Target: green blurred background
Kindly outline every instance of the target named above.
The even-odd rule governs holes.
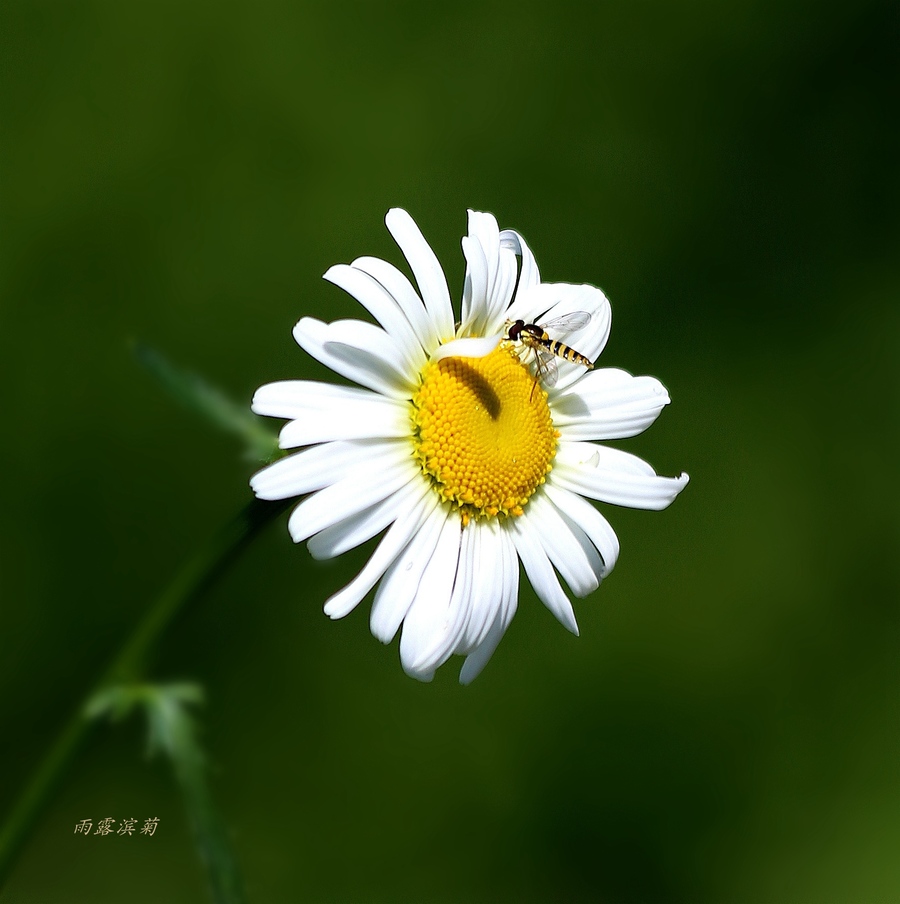
[[[322,565],[291,544],[282,518],[164,640],[152,677],[198,680],[208,691],[202,718],[216,798],[234,838],[251,902],[851,902],[900,900],[898,740],[898,562],[900,146],[900,28],[896,4],[786,2],[486,3],[11,3],[2,5],[0,328],[6,486],[0,517],[0,814],[117,645],[190,551],[247,502],[252,469],[235,442],[176,405],[135,362],[128,343],[139,338],[246,402],[264,381],[326,374],[294,345],[289,331],[300,315],[358,316],[361,308],[319,277],[330,265],[368,253],[401,262],[381,219],[391,205],[409,209],[441,258],[455,299],[461,293],[466,206],[490,211],[529,241],[546,280],[596,283],[613,301],[614,329],[601,363],[661,377],[674,401],[648,433],[622,444],[667,474],[689,471],[693,482],[665,514],[608,509],[624,550],[614,574],[595,595],[576,604],[582,638],[570,637],[528,591],[495,659],[470,689],[457,686],[458,660],[425,686],[403,676],[396,653],[368,635],[368,602],[341,623],[324,617],[321,602],[361,567],[369,547]],[[204,901],[205,881],[167,764],[143,757],[143,730],[135,720],[95,732],[24,852],[3,900],[46,904]],[[160,817],[153,839],[73,836],[78,819]]]

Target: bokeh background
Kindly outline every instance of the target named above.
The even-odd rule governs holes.
[[[857,2],[413,3],[9,2],[1,8],[0,309],[4,488],[0,519],[0,813],[109,657],[186,555],[248,501],[249,463],[236,442],[177,405],[135,361],[129,343],[141,339],[246,403],[258,384],[326,373],[293,344],[289,330],[300,315],[357,316],[355,303],[319,277],[331,264],[369,253],[402,263],[382,221],[389,206],[408,208],[442,259],[454,297],[461,293],[466,206],[489,211],[527,237],[546,280],[599,284],[613,301],[613,335],[600,363],[661,377],[674,401],[648,433],[622,444],[668,475],[689,471],[693,482],[665,514],[607,509],[623,545],[619,565],[597,594],[576,604],[582,637],[570,637],[526,589],[516,619],[491,664],[471,688],[459,687],[455,660],[429,685],[415,684],[367,630],[368,603],[338,624],[321,614],[322,601],[362,566],[367,548],[323,565],[289,542],[283,519],[268,529],[217,587],[166,635],[151,676],[200,682],[209,697],[201,715],[216,799],[231,831],[251,902],[882,902],[900,900],[898,734],[900,232],[898,11],[894,3]],[[167,764],[145,758],[143,728],[134,720],[95,732],[22,855],[3,900],[46,904],[204,901],[205,881]],[[152,840],[74,836],[76,821],[107,816],[161,819]]]

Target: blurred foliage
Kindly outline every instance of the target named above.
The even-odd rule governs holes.
[[[267,463],[280,455],[277,436],[266,425],[263,419],[253,414],[247,404],[240,404],[229,398],[220,390],[201,377],[180,369],[167,360],[163,354],[143,343],[135,343],[133,350],[136,358],[140,363],[174,399],[220,429],[241,439],[245,447],[245,456],[251,461]]]
[[[321,615],[322,601],[361,567],[370,547],[318,564],[277,525],[168,638],[152,678],[203,684],[212,791],[234,837],[250,901],[868,901],[900,898],[897,742],[900,540],[891,475],[900,452],[900,272],[899,21],[895,4],[809,2],[461,3],[65,3],[11,0],[0,11],[0,370],[7,427],[0,453],[9,476],[0,522],[0,720],[8,740],[0,755],[0,812],[129,628],[190,552],[249,499],[241,446],[171,400],[137,367],[129,348],[136,336],[247,405],[257,385],[277,379],[328,377],[292,343],[290,328],[300,316],[360,317],[358,305],[319,277],[331,264],[369,253],[401,263],[381,220],[391,205],[409,209],[437,251],[458,299],[464,271],[459,244],[467,206],[490,211],[528,239],[545,279],[601,285],[613,302],[613,335],[600,363],[661,377],[674,402],[649,432],[622,444],[670,475],[687,469],[693,482],[667,513],[607,511],[623,545],[618,568],[595,596],[576,604],[582,637],[571,638],[526,591],[515,622],[486,671],[470,689],[458,688],[454,662],[420,687],[368,633],[366,606],[337,624]],[[203,881],[179,797],[161,766],[136,759],[133,725],[95,737],[23,857],[5,901],[202,901]],[[153,839],[73,836],[76,821],[128,815],[161,818]]]
[[[208,784],[207,758],[197,738],[197,727],[189,708],[203,702],[203,691],[197,685],[182,683],[163,685],[134,684],[110,686],[95,694],[85,708],[86,717],[93,719],[108,717],[117,722],[136,709],[142,709],[147,718],[148,754],[162,753],[170,762],[182,794],[200,858],[207,869],[212,897],[214,904],[240,904],[245,901],[240,875],[228,838],[228,832],[212,802]]]

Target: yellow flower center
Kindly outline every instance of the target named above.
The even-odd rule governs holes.
[[[546,394],[534,381],[534,377],[512,348],[502,345],[483,358],[450,357],[428,363],[423,370],[421,386],[412,400],[416,459],[441,497],[459,508],[464,525],[472,518],[521,515],[527,502],[551,469],[559,435],[554,429]]]

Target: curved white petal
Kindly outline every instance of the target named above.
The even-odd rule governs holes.
[[[502,640],[516,610],[514,605],[510,613],[509,621],[504,617],[506,612],[498,611],[483,641],[468,655],[459,672],[459,684],[471,684],[482,672]]]
[[[375,595],[370,616],[370,629],[373,635],[384,643],[389,643],[395,635],[415,598],[423,574],[433,554],[448,516],[448,510],[438,504],[437,495],[431,494],[433,504],[405,547],[387,569]]]
[[[349,265],[334,265],[324,274],[324,278],[344,290],[358,300],[377,320],[388,334],[397,344],[402,355],[407,371],[419,371],[426,360],[426,355],[410,322],[396,300],[386,288],[372,276],[362,270]]]
[[[362,403],[367,402],[380,403],[387,402],[392,405],[400,405],[401,411],[405,406],[370,390],[359,387],[349,387],[324,382],[301,380],[285,380],[262,385],[254,395],[251,407],[256,414],[289,419],[308,416],[312,413],[332,410],[335,404],[347,402]]]
[[[586,562],[586,566],[591,570],[590,586],[595,589],[594,582],[598,585],[608,573],[604,560],[597,550],[596,545],[579,524],[568,517],[564,512],[556,510],[574,541],[580,546]]]
[[[556,397],[553,404],[553,422],[566,440],[606,440],[630,437],[642,432],[654,422],[663,408],[670,402],[666,389],[656,378],[645,376],[635,377],[621,370],[601,369],[587,373],[564,393]]]
[[[551,474],[553,484],[601,501],[633,508],[659,510],[668,506],[689,481],[688,474],[682,473],[677,479],[657,476],[650,465],[629,453],[589,443],[559,443],[556,464]]]
[[[396,301],[410,323],[419,341],[426,353],[430,352],[442,341],[436,325],[432,322],[422,300],[407,277],[393,265],[380,259],[366,256],[355,260],[351,266],[366,273],[379,282]]]
[[[279,434],[279,445],[283,450],[336,440],[350,440],[372,438],[401,438],[411,435],[409,408],[384,397],[376,397],[377,401],[366,400],[362,402],[335,401],[329,411],[314,410],[307,416],[302,416],[285,424]]]
[[[615,566],[620,550],[619,541],[613,529],[604,516],[589,502],[581,495],[558,486],[550,478],[542,489],[564,517],[581,528],[598,551],[604,566],[603,576],[607,575]]]
[[[294,541],[298,543],[326,528],[357,513],[389,496],[411,481],[421,478],[411,460],[395,462],[370,468],[361,468],[350,475],[320,490],[300,503],[292,512],[288,521],[289,531]]]
[[[495,292],[499,265],[500,237],[500,231],[495,217],[489,213],[471,210],[467,211],[469,236],[475,240],[483,250],[487,268],[487,294]]]
[[[515,252],[501,244],[499,227],[493,215],[469,210],[469,234],[475,238],[482,247],[487,266],[487,288],[483,302],[482,312],[478,322],[479,329],[486,332],[494,332],[502,325],[506,310],[509,306],[515,284],[516,266]]]
[[[385,534],[364,567],[352,581],[326,601],[324,609],[326,615],[334,619],[340,618],[352,611],[410,544],[412,539],[418,537],[423,527],[431,521],[438,506],[437,496],[430,492],[415,501],[405,511],[402,506],[397,506],[397,518]]]
[[[508,626],[508,622],[503,617],[503,613],[498,611],[484,639],[466,658],[460,672],[459,681],[461,685],[468,685],[481,673],[494,653]]]
[[[610,306],[603,293],[595,287],[587,285],[576,285],[565,283],[540,283],[527,288],[520,287],[506,313],[509,320],[522,319],[528,322],[541,323],[552,318],[557,318],[576,311],[583,311],[591,315],[591,322],[583,329],[569,334],[568,338],[582,337],[602,326],[605,319],[604,310]]]
[[[441,339],[446,339],[454,335],[454,321],[452,307],[444,273],[436,256],[412,218],[406,211],[399,208],[392,208],[384,218],[388,229],[406,258],[417,282],[422,299]]]
[[[657,476],[651,465],[634,454],[615,448],[590,442],[561,440],[558,446],[554,468],[551,474],[555,474],[557,466],[562,465],[605,471],[612,471],[628,474],[648,476]]]
[[[538,596],[563,625],[577,636],[579,632],[572,607],[557,578],[552,565],[540,541],[528,521],[523,517],[512,519],[511,536],[528,578]]]
[[[481,672],[493,654],[512,620],[517,609],[519,572],[518,559],[510,531],[503,528],[500,532],[501,541],[502,585],[499,606],[493,619],[478,646],[469,653],[460,672],[459,681],[464,685],[471,683]]]
[[[499,254],[498,268],[495,286],[489,299],[489,305],[484,324],[484,333],[491,333],[501,331],[507,318],[507,311],[516,287],[517,271],[517,265],[516,258],[513,252],[501,246]]]
[[[251,488],[258,498],[271,500],[291,498],[319,490],[342,479],[349,473],[362,469],[369,473],[376,472],[382,467],[409,458],[408,444],[391,441],[364,441],[346,442],[340,441],[323,443],[305,451],[282,458],[253,475],[250,482]]]
[[[462,245],[467,264],[467,270],[464,288],[460,334],[484,335],[499,332],[505,319],[505,313],[514,290],[517,270],[514,250],[500,242],[500,232],[495,218],[491,214],[468,210],[469,234],[463,238]]]
[[[406,391],[415,387],[417,372],[404,365],[399,344],[381,328],[364,321],[350,319],[333,321],[327,325],[327,334],[325,340],[325,349],[340,355],[347,351],[352,361],[364,360],[368,357],[378,364],[378,369],[388,377],[392,384]]]
[[[258,414],[295,419],[281,430],[280,443],[282,449],[340,439],[400,436],[409,435],[409,404],[359,387],[348,387],[311,381],[280,381],[262,386],[254,395],[252,409]]]
[[[603,562],[591,544],[586,542],[584,532],[568,524],[561,514],[543,494],[535,494],[522,517],[528,519],[535,535],[554,566],[564,579],[575,596],[581,599],[598,588],[603,573]]]
[[[473,236],[469,235],[462,238],[462,249],[467,263],[461,311],[460,334],[480,333],[480,324],[484,316],[489,280],[488,266],[483,247]]]
[[[482,561],[480,557],[480,553],[483,543],[484,532],[479,524],[471,523],[463,529],[459,563],[454,590],[453,604],[461,610],[461,627],[455,638],[453,646],[449,653],[469,652],[471,646],[466,639],[470,631],[473,619],[479,617],[476,608],[480,601],[479,589],[486,579],[489,583],[491,578],[481,570]]]
[[[411,393],[411,376],[398,370],[399,350],[387,334],[373,325],[356,320],[350,330],[343,327],[349,321],[338,321],[328,325],[314,318],[304,317],[295,325],[293,335],[298,344],[313,357],[337,373],[380,394],[397,399],[408,399]]]
[[[406,674],[429,681],[435,670],[449,658],[464,628],[468,612],[468,598],[463,574],[460,569],[464,533],[458,518],[449,517],[444,524],[432,557],[424,572],[415,596],[404,620],[400,643],[401,662]]]
[[[321,560],[333,558],[369,540],[394,521],[406,518],[409,512],[429,495],[433,495],[430,485],[424,480],[420,482],[412,481],[400,489],[397,493],[322,530],[308,539],[307,546],[314,559]]]
[[[456,652],[469,653],[482,643],[496,618],[501,606],[504,582],[504,562],[500,526],[495,518],[482,523],[476,523],[469,526],[466,531],[474,536],[471,565],[473,573],[477,577],[472,586],[471,611],[465,633]]]
[[[485,285],[481,297],[474,297],[474,309],[476,328],[478,332],[484,331],[487,322],[492,320],[493,309],[499,305],[498,295],[501,251],[497,221],[492,214],[468,210],[469,237],[481,248],[486,270],[485,275]],[[509,297],[502,301],[503,310],[508,306]]]
[[[540,283],[540,273],[533,255],[529,248],[520,234],[514,230],[507,229],[500,233],[501,247],[508,248],[521,258],[521,262],[516,293],[523,292]]]
[[[478,338],[471,338],[455,339],[441,345],[431,357],[435,361],[450,357],[462,357],[479,358],[484,357],[494,351],[503,339],[503,335],[497,335]]]

